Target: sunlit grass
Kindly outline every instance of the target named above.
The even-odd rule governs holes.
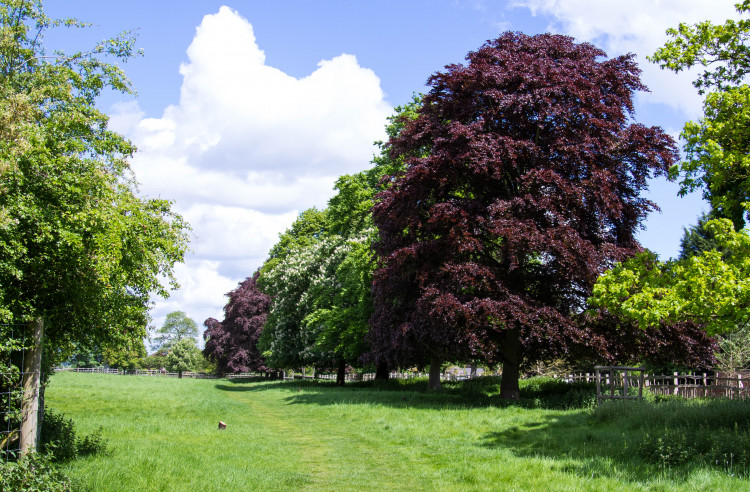
[[[101,426],[112,451],[107,455],[80,459],[66,464],[66,471],[87,491],[189,490],[214,491],[257,490],[633,490],[749,490],[750,482],[719,469],[702,467],[666,468],[642,462],[627,435],[636,431],[617,418],[594,419],[591,410],[547,410],[504,405],[468,386],[453,386],[440,393],[424,391],[425,382],[394,383],[379,387],[370,382],[338,388],[329,383],[168,379],[130,376],[61,373],[54,376],[46,396],[48,405],[74,419],[81,433],[91,433]],[[229,424],[225,431],[216,430],[219,419]],[[481,390],[491,394],[494,389],[483,382]]]

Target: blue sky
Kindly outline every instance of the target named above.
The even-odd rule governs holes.
[[[661,126],[676,137],[685,121],[699,117],[701,101],[690,84],[693,75],[665,73],[644,59],[666,40],[665,29],[681,22],[718,21],[735,16],[732,0],[365,0],[148,1],[106,2],[91,0],[48,1],[47,10],[52,17],[72,16],[95,24],[90,30],[64,30],[46,37],[50,48],[83,49],[125,30],[138,29],[137,45],[145,54],[123,66],[139,94],[136,100],[108,93],[100,104],[111,117],[112,127],[134,140],[140,150],[132,163],[145,195],[169,198],[194,227],[193,251],[177,270],[182,287],[167,300],[157,300],[153,314],[156,326],[170,310],[182,310],[201,324],[209,316],[221,318],[226,293],[259,267],[272,243],[302,209],[325,206],[335,177],[367,168],[373,152],[372,141],[384,138],[383,127],[394,106],[408,102],[413,92],[423,92],[429,75],[451,63],[462,63],[466,54],[505,30],[564,33],[595,44],[612,56],[634,51],[652,93],[638,95],[636,119],[644,124]],[[643,245],[665,257],[676,256],[683,227],[692,224],[704,206],[699,196],[677,198],[677,186],[661,180],[652,182],[650,196],[663,210],[651,216],[639,237]]]

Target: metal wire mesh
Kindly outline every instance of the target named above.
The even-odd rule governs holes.
[[[4,460],[17,455],[21,450],[20,445],[21,426],[25,419],[37,418],[37,415],[24,415],[23,409],[24,397],[23,381],[25,374],[23,373],[25,349],[27,342],[27,330],[25,325],[17,324],[0,324],[0,333],[2,337],[0,348],[0,459]],[[34,398],[38,397],[38,386],[30,397]]]

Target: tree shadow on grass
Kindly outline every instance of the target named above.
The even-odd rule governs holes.
[[[479,445],[488,448],[504,448],[523,458],[546,458],[554,461],[553,468],[585,478],[606,477],[637,488],[651,482],[668,480],[679,486],[685,484],[698,470],[707,468],[738,478],[738,484],[746,484],[747,470],[710,464],[697,454],[690,453],[686,447],[678,441],[663,441],[663,447],[656,454],[650,447],[654,441],[654,435],[649,439],[648,434],[680,434],[692,432],[693,428],[685,427],[683,422],[676,421],[673,408],[662,409],[658,404],[643,402],[622,402],[620,410],[611,413],[607,419],[596,418],[597,412],[592,413],[588,411],[543,413],[536,421],[507,427],[484,435]],[[636,403],[640,411],[636,414],[631,414],[632,409],[623,404]],[[706,418],[711,418],[713,408],[706,408]],[[719,432],[718,427],[711,432]]]
[[[392,379],[387,381],[348,382],[345,386],[337,386],[334,381],[302,379],[289,381],[247,380],[237,379],[214,385],[218,389],[224,391],[241,391],[245,392],[279,390],[290,394],[285,400],[290,404],[325,405],[335,405],[344,403],[361,404],[377,404],[401,408],[408,407],[437,409],[454,408],[477,408],[518,406],[526,408],[571,408],[570,400],[563,398],[548,387],[542,388],[541,392],[538,384],[533,387],[522,388],[522,397],[520,401],[512,401],[500,399],[500,377],[483,377],[475,379],[453,382],[445,381],[441,390],[436,391],[428,390],[426,377],[407,380]],[[573,385],[555,382],[556,391],[575,389],[574,393],[580,397],[580,390]],[[591,398],[595,397],[595,389],[591,389]]]
[[[237,392],[256,392],[272,390],[280,390],[290,394],[283,399],[289,404],[300,405],[316,405],[325,406],[343,404],[383,405],[401,408],[412,407],[436,410],[459,407],[485,407],[491,404],[490,399],[485,397],[483,401],[466,399],[448,389],[436,392],[421,388],[427,384],[414,383],[396,386],[353,383],[336,387],[335,382],[300,380],[295,381],[256,383],[241,382],[226,384],[215,384],[216,388],[222,391]]]
[[[624,443],[620,435],[613,435],[617,430],[590,424],[582,411],[568,414],[544,415],[532,422],[512,426],[485,434],[478,444],[483,447],[494,449],[501,448],[507,449],[520,458],[547,458],[555,461],[553,467],[560,471],[588,478],[605,477],[620,480],[629,477],[632,481],[656,479],[662,472],[646,465],[630,455],[625,454],[619,444]]]

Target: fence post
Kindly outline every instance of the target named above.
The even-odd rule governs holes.
[[[673,393],[674,395],[678,395],[679,393],[679,385],[678,372],[674,372],[673,374],[674,378],[673,383],[674,381],[674,388]]]
[[[29,323],[29,328],[33,330],[31,347],[24,356],[23,371],[23,398],[21,411],[22,421],[20,432],[20,452],[22,457],[37,448],[37,423],[39,407],[39,394],[42,348],[43,324],[41,316]]]

